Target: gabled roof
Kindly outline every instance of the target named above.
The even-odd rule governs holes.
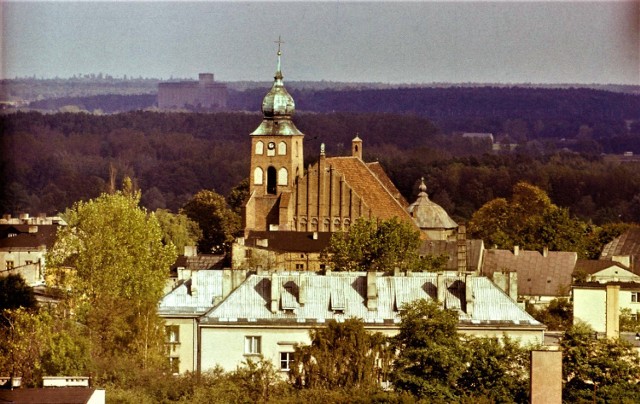
[[[223,297],[223,275],[224,271],[218,270],[203,270],[192,273],[191,278],[182,283],[162,298],[159,304],[158,311],[160,315],[176,315],[180,314],[193,315],[201,315],[211,308],[217,300]]]
[[[365,163],[366,165],[380,181],[383,185],[400,203],[405,209],[408,208],[409,204],[406,199],[402,195],[395,185],[388,176],[384,169],[378,161],[374,162]]]
[[[567,296],[572,282],[572,275],[577,259],[577,252],[561,252],[551,251],[545,256],[537,251],[520,250],[517,254],[509,250],[489,249],[485,251],[481,274],[487,276],[492,276],[494,272],[505,271],[516,271],[518,275],[518,295],[533,296]]]
[[[374,282],[376,290],[377,310],[369,310],[367,306],[367,274],[362,272],[351,272],[322,275],[311,273],[277,273],[266,275],[252,275],[220,304],[201,318],[201,324],[211,324],[241,322],[294,323],[321,323],[333,319],[360,318],[366,323],[395,325],[400,322],[400,310],[403,304],[419,299],[435,300],[440,294],[446,308],[458,310],[460,323],[470,326],[492,324],[507,324],[511,326],[544,327],[521,308],[490,281],[485,277],[447,275],[432,273],[416,273],[409,276],[386,276],[376,275]],[[467,307],[467,290],[473,294],[473,308]],[[272,312],[272,296],[277,309]],[[444,290],[438,291],[439,283]]]
[[[349,156],[347,157],[336,157],[326,158],[326,165],[330,166],[344,176],[346,182],[371,210],[373,216],[382,219],[389,219],[396,217],[401,220],[408,222],[415,226],[414,222],[407,212],[402,204],[393,196],[397,189],[393,190],[388,189],[385,185],[386,180],[381,180],[369,166],[356,157]],[[373,169],[380,171],[377,167]]]
[[[13,224],[9,225],[0,225],[0,248],[4,249],[15,248],[51,248],[55,241],[57,231],[60,225],[20,225]],[[30,228],[35,232],[30,232]]]
[[[457,271],[458,267],[458,247],[456,239],[452,241],[446,240],[423,240],[419,248],[419,255],[424,256],[429,254],[437,256],[445,254],[449,257],[445,268],[448,270]],[[472,239],[466,241],[467,266],[467,270],[472,271],[479,271],[480,269],[482,254],[484,250],[484,245],[482,240]]]
[[[267,240],[269,250],[284,252],[294,252],[309,253],[320,252],[326,249],[329,245],[332,233],[328,232],[316,232],[317,239],[314,239],[314,232],[278,231],[250,231],[248,237],[245,238],[245,246],[252,247],[259,247],[259,240]]]
[[[92,388],[84,387],[66,387],[62,388],[22,388],[11,390],[6,390],[0,389],[0,403],[27,403],[50,404],[81,404],[88,403],[92,396],[96,390]]]
[[[221,264],[224,260],[224,255],[218,254],[200,254],[196,256],[186,256],[182,255],[178,257],[175,263],[173,265],[171,269],[181,267],[190,270],[208,270],[221,267]]]
[[[616,261],[602,260],[598,260],[578,259],[575,266],[574,274],[581,273],[579,272],[589,275],[591,275],[608,268],[613,267],[617,267],[626,270],[630,269],[626,266]]]

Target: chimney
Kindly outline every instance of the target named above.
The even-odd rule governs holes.
[[[438,273],[437,276],[437,299],[440,304],[444,304],[445,298],[445,290],[446,286],[445,283],[444,274],[442,273]]]
[[[475,275],[469,274],[465,276],[465,290],[466,308],[466,312],[468,316],[473,317],[474,311],[474,300],[472,283]]]
[[[270,306],[271,312],[274,313],[278,312],[279,307],[280,293],[280,283],[278,275],[275,273],[271,273],[271,285]]]
[[[33,234],[37,233],[38,231],[38,226],[36,225],[30,225],[28,228],[28,233]]]
[[[544,246],[543,248],[543,252],[542,253],[543,257],[548,257],[549,251],[548,246]]]
[[[302,307],[306,303],[307,297],[307,274],[303,273],[302,272],[299,276],[298,281],[298,302]]]
[[[518,275],[516,271],[510,271],[508,274],[509,283],[508,284],[508,294],[510,298],[517,302],[518,300]]]
[[[519,246],[514,246],[513,248],[513,252],[514,256],[518,256],[519,254]]]
[[[366,303],[368,311],[376,311],[378,306],[378,296],[376,280],[377,276],[376,272],[370,271],[372,272],[367,272],[366,279],[367,295],[367,299]]]
[[[466,231],[466,227],[464,224],[460,224],[458,228],[457,235],[457,269],[459,274],[466,272],[467,268],[467,254]]]
[[[19,214],[19,219],[24,221],[28,221],[29,217],[29,214],[27,213],[23,213]]]
[[[314,231],[312,237],[313,240],[317,240],[318,238],[318,232],[316,231]]]
[[[185,246],[184,249],[184,256],[187,257],[193,257],[197,256],[197,247],[195,246]]]
[[[616,285],[606,284],[606,338],[619,338],[619,310],[620,312],[619,296],[620,286]]]
[[[232,270],[230,269],[223,269],[222,272],[222,300],[229,296],[229,295],[234,288],[233,281],[233,277]]]

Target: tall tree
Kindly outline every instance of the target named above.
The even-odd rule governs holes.
[[[147,214],[146,210],[139,207],[140,193],[129,190],[125,193],[118,191],[111,195],[105,194],[87,202],[78,202],[66,214],[68,225],[59,231],[58,238],[47,259],[49,266],[56,267],[66,266],[74,268],[75,273],[72,292],[76,303],[77,320],[87,326],[93,362],[106,377],[111,377],[110,373],[117,363],[128,362],[123,368],[143,368],[162,357],[163,340],[161,322],[156,311],[157,302],[162,295],[169,268],[176,258],[175,247],[171,244],[165,246],[162,242],[162,232],[155,216]]]
[[[474,214],[469,224],[469,233],[476,237],[482,238],[487,245],[510,249],[516,245],[528,250],[541,250],[545,247],[557,251],[576,251],[583,257],[588,256],[587,245],[587,238],[590,230],[586,224],[576,219],[571,218],[567,209],[556,206],[542,189],[525,182],[519,182],[514,186],[511,199],[497,198],[486,203]]]
[[[184,246],[196,246],[198,242],[202,237],[202,232],[198,224],[183,214],[175,214],[165,209],[156,209],[155,214],[163,233],[163,242],[166,244],[172,243],[179,254],[184,253]]]
[[[22,276],[18,274],[10,274],[0,279],[0,311],[7,309],[15,309],[19,307],[23,307],[27,309],[34,309],[37,303],[32,288],[27,284]]]
[[[371,333],[366,330],[362,321],[358,319],[348,319],[341,323],[334,321],[329,322],[326,327],[310,330],[311,344],[296,347],[294,355],[295,361],[290,373],[290,378],[296,387],[310,389],[318,388],[323,389],[350,388],[357,388],[365,390],[378,388],[381,381],[386,381],[390,356],[385,336],[380,333]]]
[[[360,218],[353,223],[348,232],[338,232],[333,234],[327,252],[327,261],[335,271],[391,271],[397,268],[401,270],[426,270],[443,263],[429,256],[426,260],[419,257],[418,250],[420,239],[420,233],[411,225],[396,218],[377,221],[373,219]]]
[[[184,214],[199,225],[203,233],[203,237],[198,244],[199,250],[205,253],[220,253],[227,252],[236,234],[240,229],[240,216],[228,207],[227,203],[224,197],[211,190],[202,190],[196,194],[184,206],[180,212]]]

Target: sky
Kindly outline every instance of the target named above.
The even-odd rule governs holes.
[[[452,1],[318,2],[159,1],[137,2],[124,1],[44,2],[0,0],[2,31],[1,78],[32,76],[48,78],[100,72],[117,77],[196,78],[199,72],[212,72],[219,81],[271,80],[276,66],[277,38],[282,36],[282,69],[286,80],[401,83],[563,83],[640,84],[640,1],[509,1],[487,2]]]

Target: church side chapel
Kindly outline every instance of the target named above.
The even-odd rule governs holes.
[[[232,268],[255,268],[267,270],[304,270],[319,271],[324,269],[319,256],[328,246],[332,232],[349,231],[351,224],[359,218],[384,220],[394,218],[409,223],[420,231],[422,240],[456,240],[458,226],[441,207],[428,198],[424,181],[420,184],[418,199],[411,205],[405,200],[378,162],[366,163],[363,159],[363,140],[357,135],[352,141],[350,156],[327,157],[322,143],[318,162],[305,168],[303,158],[303,134],[292,121],[295,110],[294,100],[284,86],[281,62],[280,40],[278,41],[277,66],[272,87],[262,101],[263,120],[251,135],[250,195],[244,209],[244,237],[237,239],[232,248]]]

